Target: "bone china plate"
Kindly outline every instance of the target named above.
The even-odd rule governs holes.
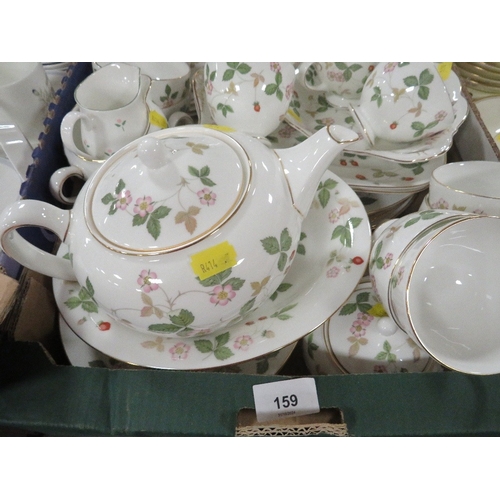
[[[59,328],[62,344],[69,361],[73,366],[86,367],[102,367],[110,369],[145,369],[135,365],[124,363],[116,360],[98,351],[87,344],[76,335],[65,322],[63,318],[59,314]],[[264,375],[273,375],[278,373],[290,356],[296,346],[296,342],[285,347],[260,357],[238,364],[214,369],[209,371],[220,371],[236,373]]]
[[[292,344],[322,324],[345,300],[353,291],[365,272],[371,246],[371,230],[367,213],[358,196],[342,179],[330,172],[325,172],[310,210],[303,223],[301,239],[294,261],[282,284],[274,295],[242,321],[206,336],[182,339],[163,336],[155,332],[143,333],[128,328],[97,308],[92,296],[76,282],[53,279],[53,286],[55,299],[60,312],[68,326],[85,342],[99,351],[117,360],[145,367],[179,370],[196,370],[227,366],[253,359]],[[59,255],[66,255],[67,248],[63,243],[58,250]]]

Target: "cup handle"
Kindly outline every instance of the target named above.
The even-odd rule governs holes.
[[[65,184],[70,178],[75,177],[85,182],[85,175],[79,167],[71,165],[69,166],[63,167],[55,171],[50,178],[49,185],[50,191],[53,197],[64,204],[71,205],[75,203],[77,195],[76,194],[68,196],[64,193],[64,188]]]
[[[69,111],[63,118],[61,122],[60,128],[61,138],[64,146],[75,154],[84,158],[88,160],[93,160],[96,159],[84,151],[83,151],[77,147],[74,141],[73,132],[75,125],[77,121],[85,119],[84,115],[79,111]]]
[[[193,124],[194,122],[192,117],[188,114],[184,112],[178,111],[171,114],[168,118],[168,127],[173,127]]]
[[[70,211],[60,209],[50,204],[37,200],[21,200],[5,208],[0,217],[0,246],[5,253],[23,266],[44,275],[63,280],[76,281],[74,272],[69,260],[49,253],[38,248],[29,242],[15,230],[24,226],[38,226],[50,230],[58,236],[64,242],[70,221]]]

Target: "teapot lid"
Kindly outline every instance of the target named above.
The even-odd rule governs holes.
[[[90,180],[84,206],[86,222],[92,234],[105,245],[123,253],[145,254],[169,252],[196,243],[216,230],[236,212],[244,199],[251,177],[251,164],[245,151],[234,138],[213,128],[193,125],[157,131],[133,142],[109,158]]]

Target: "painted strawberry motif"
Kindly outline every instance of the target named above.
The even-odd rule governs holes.
[[[355,177],[360,180],[366,180],[366,177],[364,175],[360,174],[356,174]]]
[[[391,122],[390,128],[391,130],[395,130],[397,127],[398,126],[397,122],[393,122],[392,124]]]
[[[261,108],[259,102],[254,102],[254,111],[259,112],[260,112]]]
[[[356,265],[360,265],[364,263],[364,259],[359,256],[357,256],[352,259],[352,263]]]
[[[111,326],[110,322],[109,322],[102,321],[98,323],[98,326],[99,330],[104,331],[110,330]]]

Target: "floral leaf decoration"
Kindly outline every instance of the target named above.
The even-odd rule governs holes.
[[[229,341],[230,335],[228,331],[215,337],[214,342],[210,340],[206,339],[201,339],[193,341],[195,346],[201,353],[213,353],[216,358],[217,359],[222,361],[234,355],[234,353],[225,345]]]

